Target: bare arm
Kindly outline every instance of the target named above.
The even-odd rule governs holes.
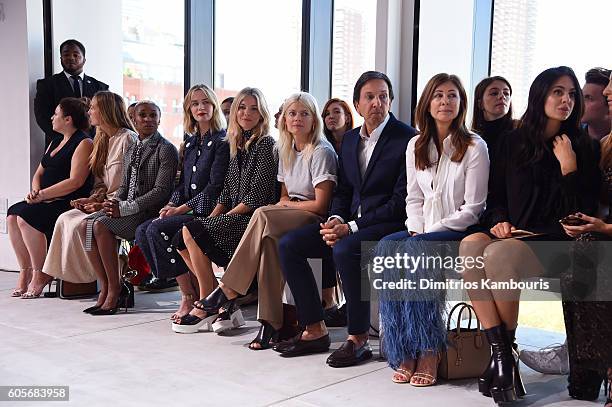
[[[73,192],[79,188],[84,184],[90,173],[89,166],[89,157],[93,148],[93,144],[91,139],[84,139],[79,144],[75,151],[71,160],[71,169],[69,178],[40,191],[37,197],[39,201],[42,201],[64,196]]]
[[[299,201],[293,201],[289,200],[288,194],[284,183],[282,183],[282,189],[280,202],[277,204],[280,206],[294,208],[303,210],[314,213],[321,216],[325,216],[328,211],[335,184],[333,181],[323,181],[315,186],[315,200]]]

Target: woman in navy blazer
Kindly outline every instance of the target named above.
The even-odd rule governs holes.
[[[172,315],[172,319],[180,318],[191,311],[198,290],[197,282],[193,281],[186,265],[171,244],[171,239],[182,226],[194,219],[194,216],[207,217],[212,211],[221,192],[229,161],[229,145],[224,139],[226,134],[225,129],[226,124],[216,95],[208,86],[200,84],[190,88],[183,102],[184,118],[184,127],[189,136],[184,143],[184,154],[180,180],[167,205],[161,209],[159,217],[147,221],[138,227],[136,234],[136,242],[142,251],[156,278],[176,278],[182,293],[182,300],[178,311]]]

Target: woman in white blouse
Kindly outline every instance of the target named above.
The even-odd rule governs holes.
[[[467,105],[466,93],[458,77],[441,72],[430,79],[423,92],[417,106],[415,118],[420,134],[409,141],[406,153],[407,192],[406,203],[406,230],[385,237],[377,247],[377,255],[394,257],[398,254],[419,257],[424,253],[430,255],[432,251],[423,241],[438,242],[459,241],[468,234],[466,230],[476,223],[485,206],[489,171],[489,161],[486,143],[478,136],[469,132],[465,124]],[[436,381],[439,356],[445,347],[446,333],[442,317],[445,304],[443,291],[419,291],[420,279],[441,279],[443,270],[432,268],[418,267],[412,270],[392,268],[385,270],[384,280],[397,281],[406,278],[417,282],[416,289],[404,290],[402,298],[393,298],[393,293],[382,291],[380,309],[382,325],[384,332],[384,348],[390,366],[396,370],[392,379],[395,383],[409,383],[418,387],[434,385]]]

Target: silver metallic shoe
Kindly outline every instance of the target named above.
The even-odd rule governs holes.
[[[546,374],[565,375],[569,374],[569,360],[568,356],[567,341],[563,344],[556,344],[537,350],[532,351],[524,350],[520,351],[520,360],[528,367],[538,372]]]

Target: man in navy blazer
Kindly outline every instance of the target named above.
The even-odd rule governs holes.
[[[85,47],[78,40],[69,39],[60,44],[60,60],[64,71],[47,78],[37,80],[37,91],[34,103],[34,108],[36,120],[39,126],[45,133],[45,149],[55,137],[63,137],[58,133],[52,130],[51,117],[54,113],[56,107],[61,99],[67,97],[80,97],[85,96],[90,98],[98,91],[108,89],[108,85],[82,73],[85,62]]]
[[[405,154],[408,142],[416,133],[415,129],[399,121],[389,112],[393,94],[391,82],[384,73],[369,71],[361,75],[354,88],[353,101],[356,110],[364,119],[364,125],[348,132],[344,135],[339,156],[340,165],[338,182],[329,217],[325,223],[306,226],[288,233],[279,240],[279,254],[283,273],[294,297],[300,325],[306,327],[301,336],[280,344],[275,347],[285,358],[329,350],[330,341],[324,321],[324,313],[315,280],[307,262],[307,258],[323,258],[323,265],[334,262],[341,278],[347,303],[348,323],[348,338],[345,344],[331,354],[327,360],[328,365],[335,367],[350,366],[371,358],[372,354],[368,341],[368,333],[370,325],[370,305],[367,299],[362,298],[361,242],[376,241],[389,234],[404,229],[406,186]],[[336,273],[333,269],[324,266],[323,273]]]

